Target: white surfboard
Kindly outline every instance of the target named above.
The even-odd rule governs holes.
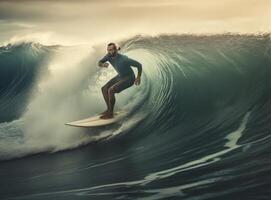
[[[102,115],[97,115],[84,119],[71,122],[65,123],[65,125],[73,126],[78,127],[95,127],[108,125],[114,123],[118,121],[127,115],[127,112],[123,110],[122,111],[118,111],[114,112],[114,114],[113,118],[107,119],[101,119],[100,116]]]

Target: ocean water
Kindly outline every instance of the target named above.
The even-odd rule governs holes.
[[[120,52],[143,63],[142,85],[132,87],[116,95],[116,109],[126,109],[130,114],[118,123],[109,126],[96,128],[78,128],[65,126],[64,123],[91,116],[104,110],[105,106],[100,87],[116,74],[111,66],[107,69],[100,69],[96,62],[106,53],[103,45],[97,43],[90,46],[47,46],[37,43],[18,43],[0,47],[0,199],[81,199],[177,199],[196,200],[271,199],[271,158],[271,43],[269,34],[255,35],[230,34],[210,35],[191,35],[166,34],[157,36],[146,36],[138,35],[118,42],[122,48]]]

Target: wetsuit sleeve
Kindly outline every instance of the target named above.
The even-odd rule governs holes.
[[[103,58],[99,60],[98,65],[100,63],[104,63],[108,61],[109,59],[109,55],[107,53]]]
[[[129,58],[129,62],[130,66],[133,66],[137,68],[138,70],[138,77],[141,77],[142,71],[142,64],[139,62],[133,59]]]
[[[133,59],[129,58],[129,62],[130,66],[132,66],[136,67],[141,70],[142,68],[142,64],[139,62]]]

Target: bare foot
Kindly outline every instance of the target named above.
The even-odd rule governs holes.
[[[113,118],[113,113],[109,112],[107,112],[107,113],[99,117],[102,119],[108,119]]]
[[[104,112],[97,114],[100,115],[104,115],[108,113],[108,110],[105,110]]]

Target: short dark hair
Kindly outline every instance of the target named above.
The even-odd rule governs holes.
[[[117,45],[115,43],[111,42],[106,46],[109,46],[113,45],[115,49],[117,49]],[[118,47],[118,51],[119,50],[122,48]]]

